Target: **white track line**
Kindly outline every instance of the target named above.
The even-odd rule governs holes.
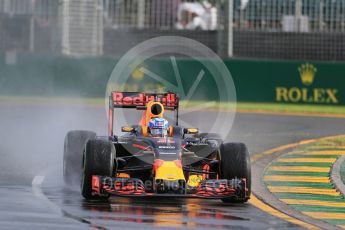
[[[49,200],[44,194],[42,191],[41,186],[45,178],[46,177],[38,175],[34,177],[32,181],[32,190],[34,195],[38,198],[45,203],[45,205],[49,208],[55,213],[61,215],[63,214],[63,212],[61,208],[57,205]]]
[[[48,199],[42,191],[41,186],[44,181],[45,177],[43,176],[38,175],[33,178],[32,182],[32,186],[33,194],[39,199],[50,209],[56,214],[57,214],[62,217],[64,216],[65,217],[75,221],[79,223],[86,224],[90,226],[93,226],[93,228],[100,229],[108,229],[101,226],[93,225],[89,220],[79,217],[73,215],[64,210],[59,206],[53,202]]]

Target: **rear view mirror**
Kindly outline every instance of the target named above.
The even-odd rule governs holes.
[[[123,126],[121,129],[122,132],[134,132],[134,128],[129,126]]]
[[[197,134],[199,132],[197,128],[185,128],[184,131],[185,134]]]

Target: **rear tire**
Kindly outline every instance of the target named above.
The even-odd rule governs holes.
[[[64,144],[63,167],[63,176],[65,184],[69,186],[75,185],[79,185],[81,177],[82,171],[82,163],[83,151],[85,147],[86,142],[90,139],[96,138],[96,133],[91,131],[74,130],[68,132],[65,137]]]
[[[83,157],[83,170],[81,184],[81,192],[84,198],[89,199],[108,199],[110,194],[103,194],[100,196],[92,194],[92,175],[107,176],[113,176],[115,169],[115,147],[113,143],[109,141],[101,140],[89,140],[86,145]]]
[[[250,197],[251,191],[251,169],[249,152],[245,144],[241,143],[223,143],[220,148],[220,156],[221,160],[220,165],[220,175],[222,179],[228,179],[228,180],[236,178],[245,178],[247,182],[247,190],[245,198],[223,198],[222,201],[226,203],[242,203],[247,202]]]

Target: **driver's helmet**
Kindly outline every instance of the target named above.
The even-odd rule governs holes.
[[[166,137],[168,134],[168,129],[169,125],[167,120],[163,118],[153,118],[149,121],[148,126],[148,131],[152,137]]]

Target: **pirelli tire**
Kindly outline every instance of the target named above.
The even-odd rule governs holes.
[[[64,181],[67,186],[71,186],[75,185],[79,186],[81,178],[82,170],[82,157],[86,142],[90,139],[94,139],[96,137],[96,133],[91,131],[81,130],[72,130],[67,133],[64,140],[63,168],[63,175]]]
[[[100,195],[94,195],[92,192],[92,175],[107,176],[113,176],[116,171],[116,166],[115,162],[116,152],[114,144],[110,141],[97,139],[93,139],[88,141],[86,145],[83,157],[83,170],[81,184],[81,192],[84,198],[88,199],[97,200],[105,200],[109,198],[109,194],[105,193]]]
[[[223,143],[220,147],[220,175],[222,179],[226,179],[230,180],[236,178],[245,178],[247,183],[247,187],[248,191],[246,192],[245,197],[239,198],[226,198],[222,199],[223,202],[228,203],[242,203],[247,202],[250,197],[251,193],[251,170],[250,157],[249,152],[245,144],[241,143]]]

